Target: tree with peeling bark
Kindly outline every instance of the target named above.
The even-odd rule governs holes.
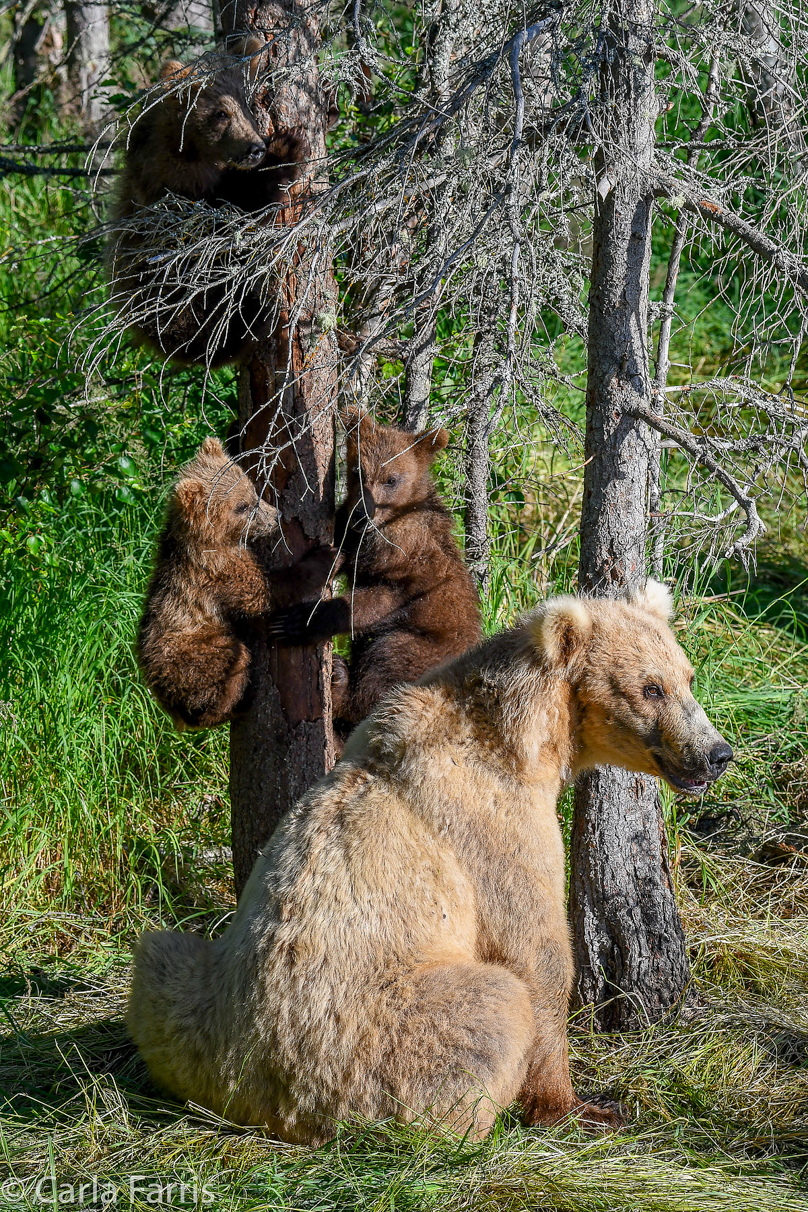
[[[296,256],[281,278],[280,305],[274,330],[262,341],[241,373],[239,395],[240,449],[263,491],[270,489],[283,519],[283,542],[275,550],[280,567],[300,559],[313,546],[329,542],[333,536],[334,498],[334,409],[337,389],[334,323],[336,296],[330,259],[309,248]],[[323,643],[302,649],[281,648],[263,632],[258,635],[254,657],[255,697],[246,715],[231,725],[230,778],[234,874],[237,894],[244,885],[259,852],[282,815],[335,761],[331,716],[331,644]],[[308,177],[300,185],[301,196],[314,197],[323,186],[317,172],[324,159],[329,103],[317,75],[320,34],[316,9],[298,0],[273,0],[257,7],[245,4],[222,7],[225,37],[253,33],[266,38],[272,70],[253,102],[266,133],[305,131]],[[293,225],[295,214],[284,214],[280,220]]]
[[[85,0],[65,0],[66,30],[66,53],[70,108],[77,114],[88,134],[95,133],[104,114],[103,84],[108,72],[110,57],[110,12],[108,3],[89,3]]]
[[[489,472],[520,471],[527,490],[540,488],[536,443],[550,444],[583,470],[578,585],[583,594],[615,595],[639,585],[650,569],[672,576],[728,559],[749,562],[764,531],[760,505],[797,499],[805,484],[808,417],[794,383],[806,329],[808,284],[802,102],[808,58],[808,31],[798,6],[699,7],[684,17],[658,0],[604,0],[595,8],[544,0],[535,11],[435,0],[403,44],[394,38],[395,18],[354,1],[343,10],[276,0],[221,10],[227,35],[258,32],[267,42],[267,65],[254,101],[266,130],[304,127],[309,139],[307,178],[283,223],[255,223],[194,207],[182,255],[194,267],[188,294],[198,294],[232,248],[232,304],[259,280],[276,284],[276,324],[241,374],[240,419],[243,457],[281,503],[288,559],[329,538],[333,506],[333,414],[339,398],[420,427],[427,418],[465,436],[461,475],[468,557],[484,589],[490,563]],[[688,956],[675,901],[657,781],[600,769],[582,779],[575,792],[570,909],[579,967],[577,998],[597,1026],[621,1028],[659,1019],[687,996]],[[255,705],[232,730],[231,783],[237,882],[243,883],[256,850],[284,811],[332,762],[328,649],[279,651],[259,641]],[[688,363],[687,285],[710,274],[728,329],[722,364],[705,375]],[[338,128],[326,155],[330,100],[362,114],[359,140]],[[670,249],[664,286],[649,280],[653,241]]]

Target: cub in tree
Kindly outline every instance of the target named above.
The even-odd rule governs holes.
[[[301,593],[312,593],[324,584],[335,555],[331,548],[317,549],[297,565],[280,573],[265,573],[260,550],[261,540],[279,537],[278,510],[258,498],[250,478],[228,459],[219,440],[210,437],[181,475],[172,492],[139,630],[138,655],[144,677],[155,697],[180,727],[213,727],[231,718],[242,704],[249,687],[251,656],[245,622],[269,611],[278,586],[299,585]]]
[[[342,553],[342,570],[349,584],[346,594],[321,603],[303,602],[273,616],[269,630],[287,644],[310,644],[341,633],[353,637],[349,665],[335,658],[333,713],[336,730],[343,735],[368,715],[394,685],[416,681],[427,671],[478,644],[482,633],[477,593],[452,532],[452,520],[430,477],[432,463],[449,440],[445,429],[415,434],[352,414],[347,444],[347,498],[336,514],[336,542]]]
[[[108,259],[113,301],[135,335],[177,363],[218,366],[241,357],[265,331],[271,309],[259,289],[248,286],[232,295],[221,279],[227,277],[227,264],[202,271],[198,253],[184,259],[179,241],[176,248],[153,247],[154,216],[147,210],[171,194],[219,208],[227,202],[249,213],[289,200],[307,144],[300,130],[262,137],[248,103],[242,64],[225,67],[213,76],[194,77],[194,68],[171,60],[162,67],[158,97],[149,96],[129,135],[113,213],[114,226]],[[249,74],[256,74],[265,43],[251,36],[234,53],[250,57]]]
[[[625,600],[551,599],[517,626],[425,676],[418,685],[400,686],[350,738],[341,761],[285,815],[252,871],[231,925],[214,941],[179,931],[146,934],[137,945],[127,1023],[156,1083],[235,1122],[264,1125],[287,1141],[320,1145],[349,1116],[435,1122],[478,1138],[489,1132],[498,1109],[518,1100],[525,1124],[550,1124],[572,1115],[613,1126],[621,1123],[617,1110],[580,1101],[570,1084],[566,1020],[574,968],[566,910],[564,846],[556,810],[559,794],[581,771],[606,763],[659,777],[697,796],[724,773],[733,753],[691,694],[692,668],[668,625],[671,599],[663,586],[651,582]]]

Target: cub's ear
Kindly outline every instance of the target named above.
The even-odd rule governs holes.
[[[164,81],[169,80],[178,81],[188,75],[191,69],[191,65],[184,65],[180,62],[175,60],[168,60],[162,66],[159,75],[159,80]]]
[[[347,447],[349,452],[354,452],[362,443],[371,441],[375,433],[376,423],[372,415],[355,406],[350,406],[340,410],[340,419],[346,431]]]
[[[357,406],[351,405],[340,409],[338,414],[341,424],[349,431],[356,427],[360,421],[362,416],[362,410]]]
[[[671,592],[667,586],[653,579],[649,578],[642,589],[635,589],[626,596],[628,602],[665,622],[669,622],[673,613],[673,600]]]
[[[591,613],[583,600],[569,595],[548,600],[533,617],[529,625],[536,647],[545,657],[552,668],[561,669],[569,667],[585,648],[591,636],[593,626]]]
[[[221,441],[215,437],[207,437],[203,443],[199,453],[206,456],[219,459],[225,457],[225,452]]]
[[[443,428],[426,431],[418,435],[414,444],[417,449],[432,460],[447,446],[450,440],[450,436],[447,430]]]
[[[193,518],[205,513],[209,493],[205,484],[197,478],[190,477],[181,480],[177,483],[174,493],[175,502],[178,509],[184,516]]]
[[[259,53],[267,48],[268,42],[256,35],[252,34],[236,39],[229,44],[229,52],[235,56],[250,59],[248,69],[250,80],[254,81],[260,71],[267,66],[267,56]]]

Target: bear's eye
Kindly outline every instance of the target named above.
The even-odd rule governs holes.
[[[660,685],[653,683],[649,683],[644,687],[643,694],[646,699],[665,699],[665,693]]]
[[[234,512],[239,515],[243,515],[251,511],[252,506],[249,502],[245,502],[236,506]]]
[[[228,111],[220,110],[215,112],[213,116],[215,121],[222,121],[227,120],[229,116]]]
[[[385,485],[389,487],[394,487],[398,482],[398,476],[389,476],[385,482]]]

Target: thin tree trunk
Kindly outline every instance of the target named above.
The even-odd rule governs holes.
[[[402,421],[405,428],[412,431],[424,430],[428,422],[434,359],[437,352],[437,320],[440,290],[438,285],[433,296],[424,304],[422,316],[415,315],[415,330],[406,362]],[[429,73],[430,95],[435,111],[439,112],[450,92],[451,64],[462,22],[467,15],[467,0],[442,0],[441,11],[430,33],[431,48],[425,66]],[[451,185],[447,183],[438,187],[427,226],[425,263],[429,281],[438,274],[447,254],[447,234],[451,229],[448,213],[451,203]],[[439,130],[435,143],[435,154],[450,159],[454,151],[455,137],[451,123],[445,123]]]
[[[499,293],[485,300],[480,310],[479,328],[475,340],[472,375],[474,390],[466,411],[464,463],[465,484],[464,491],[464,518],[465,560],[481,594],[486,590],[490,573],[489,496],[491,409],[500,364],[493,335],[496,331]]]
[[[278,564],[291,564],[313,545],[332,539],[334,506],[334,405],[337,389],[334,335],[318,331],[317,317],[334,312],[336,292],[331,268],[301,262],[295,275],[286,281],[285,308],[277,328],[242,373],[239,400],[243,450],[256,452],[248,463],[260,484],[268,480],[281,512],[286,549],[278,552]],[[230,785],[235,886],[239,895],[257,856],[281,817],[312,784],[334,766],[334,748],[331,721],[331,644],[297,648],[279,648],[261,633],[254,654],[255,698],[246,716],[230,726]],[[310,166],[324,163],[327,104],[318,83],[316,57],[319,35],[315,14],[302,0],[276,0],[273,4],[222,8],[226,34],[254,30],[271,40],[274,68],[301,65],[293,80],[282,83],[263,115],[266,127],[281,131],[299,127],[307,133]],[[299,313],[299,321],[290,328],[290,313]]]
[[[71,108],[77,113],[88,133],[93,133],[103,117],[103,99],[99,91],[109,64],[109,9],[107,3],[88,3],[83,0],[65,0],[67,52],[67,69]]]
[[[488,482],[490,467],[489,434],[489,395],[486,393],[474,400],[467,414],[465,460],[465,501],[464,522],[466,563],[481,592],[487,587],[490,571],[490,542],[488,530]]]
[[[681,260],[690,223],[689,216],[681,209],[677,216],[660,311],[660,324],[654,382],[657,416],[665,411],[665,393],[670,365],[670,349],[676,292]],[[651,567],[654,575],[660,578],[664,568],[665,521],[662,515],[662,448],[660,436],[656,435],[658,454],[652,461],[649,485],[649,512],[652,523]],[[703,140],[712,117],[719,81],[720,58],[714,54],[711,61],[702,109],[702,116],[693,134],[692,144],[687,154],[687,165],[698,167],[699,153],[698,144]]]
[[[656,17],[649,0],[629,0],[610,16],[602,73],[605,130],[596,163],[598,194],[594,226],[589,319],[586,454],[579,577],[582,592],[608,597],[641,583],[645,575],[648,517],[647,492],[657,446],[646,426],[623,415],[626,394],[651,399],[647,337],[652,199],[644,190],[653,152],[655,103],[652,52],[647,40]],[[578,1007],[592,1006],[593,1021],[599,1029],[624,1029],[658,1019],[683,996],[689,973],[684,935],[673,893],[658,788],[654,779],[604,767],[580,777],[576,787],[572,844],[570,910],[578,968],[576,998]]]
[[[11,108],[11,124],[18,128],[30,106],[31,115],[35,122],[42,85],[51,85],[59,107],[64,103],[63,44],[63,30],[61,13],[57,8],[25,6],[17,13],[11,35],[14,89]]]

